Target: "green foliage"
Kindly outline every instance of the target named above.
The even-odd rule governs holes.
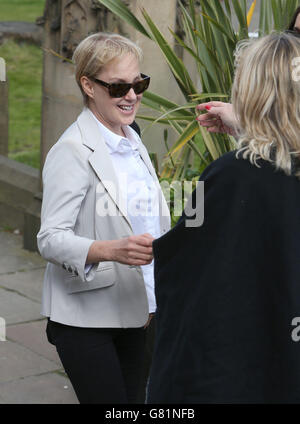
[[[6,41],[0,48],[0,57],[5,58],[9,85],[9,157],[28,164],[39,169],[40,124],[41,118],[41,90],[42,68],[42,52],[41,48],[31,45],[23,43],[18,44],[12,41]]]
[[[14,153],[10,153],[9,157],[17,161],[38,169],[39,169],[40,165],[40,149],[34,150],[30,148],[27,150],[22,152]]]
[[[40,131],[41,109],[41,89],[42,67],[42,50],[35,46],[24,43],[16,43],[12,41],[8,41],[0,46],[0,56],[6,60],[7,71],[7,75],[9,82],[9,157],[16,160],[27,164],[36,168],[40,167]],[[35,22],[36,18],[43,15],[44,8],[46,0],[0,0],[0,21],[16,21]]]
[[[299,4],[299,0],[270,0],[266,1],[262,0],[261,2],[259,31],[260,35],[268,34],[273,29],[280,31],[287,28],[294,13]]]
[[[0,21],[18,21],[35,22],[36,18],[43,15],[44,6],[45,4],[45,0],[0,0]]]

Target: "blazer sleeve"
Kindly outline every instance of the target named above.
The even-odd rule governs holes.
[[[85,271],[85,264],[89,249],[94,240],[76,235],[74,231],[76,220],[89,186],[89,182],[88,163],[84,156],[83,146],[78,143],[66,140],[61,140],[52,147],[47,156],[43,171],[43,198],[41,216],[41,227],[37,237],[39,251],[46,260],[56,265],[60,265],[68,271],[74,273],[79,276],[81,280],[87,282],[93,279],[98,264],[94,264],[87,274]]]

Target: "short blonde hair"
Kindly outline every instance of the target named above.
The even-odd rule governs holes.
[[[75,64],[75,74],[77,83],[82,93],[84,99],[84,103],[87,105],[88,101],[88,97],[82,88],[80,80],[82,76],[92,78],[96,77],[103,67],[111,61],[126,54],[131,54],[135,56],[140,63],[143,56],[141,48],[127,38],[118,34],[99,32],[89,36],[80,42],[80,43],[75,50],[72,59]]]
[[[253,163],[257,165],[257,160],[261,158],[275,164],[277,169],[281,169],[288,175],[292,174],[294,159],[299,159],[300,147],[300,86],[295,77],[295,63],[293,59],[300,57],[300,39],[288,33],[274,33],[256,40],[245,40],[238,45],[236,52],[236,71],[232,91],[232,100],[234,111],[240,125],[237,157],[241,153],[244,158],[248,158]],[[299,168],[294,174],[300,177]]]

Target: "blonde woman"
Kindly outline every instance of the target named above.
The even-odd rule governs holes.
[[[148,154],[137,133],[130,127],[140,105],[143,93],[149,87],[150,77],[140,73],[140,65],[142,54],[140,48],[128,39],[117,34],[97,33],[86,38],[79,44],[74,53],[76,79],[82,93],[85,107],[79,117],[64,133],[48,154],[43,171],[43,199],[40,230],[38,236],[39,251],[48,262],[45,274],[42,305],[42,314],[48,317],[47,333],[50,342],[56,345],[59,356],[75,390],[80,403],[137,403],[139,389],[145,384],[144,371],[146,334],[147,328],[156,309],[152,257],[152,241],[169,229],[169,213]]]
[[[237,131],[239,138],[238,150],[225,155],[211,164],[199,179],[204,181],[204,224],[200,227],[185,226],[187,218],[184,213],[177,225],[168,233],[153,243],[155,266],[157,306],[156,322],[157,326],[156,341],[149,385],[149,403],[300,403],[300,283],[300,87],[295,66],[300,55],[300,38],[290,34],[276,33],[257,40],[242,43],[237,52],[237,67],[232,92],[233,109],[239,123]],[[192,198],[196,210],[203,205],[196,204],[198,188]]]

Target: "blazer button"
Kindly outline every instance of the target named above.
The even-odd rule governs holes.
[[[67,268],[66,263],[63,263],[62,265],[63,269],[67,270]]]
[[[68,272],[73,273],[73,269],[70,265],[68,268]]]

